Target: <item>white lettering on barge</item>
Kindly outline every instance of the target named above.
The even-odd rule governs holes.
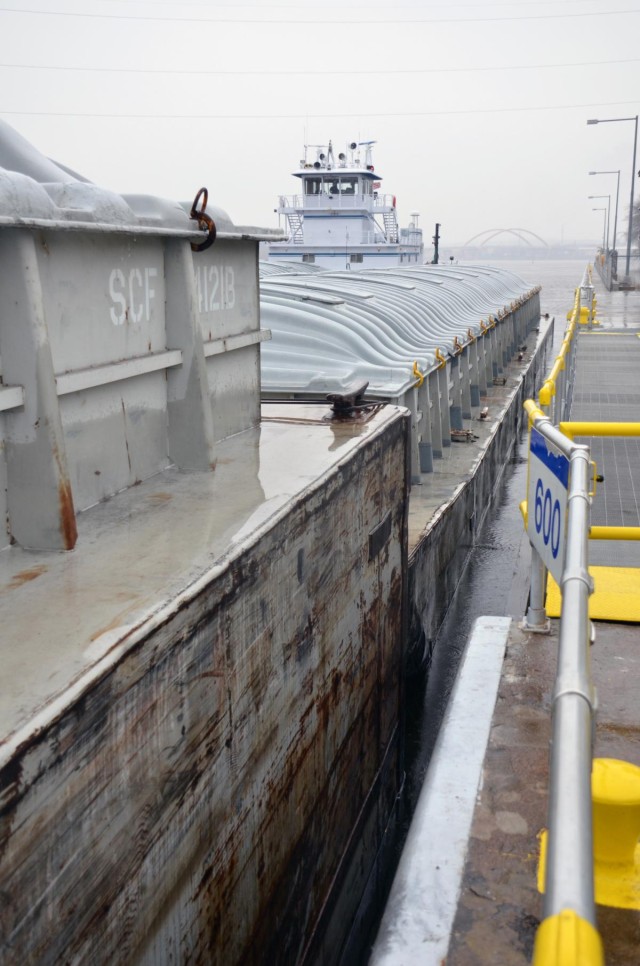
[[[152,279],[156,278],[159,272],[153,267],[146,267],[142,268],[134,267],[127,273],[118,268],[112,270],[109,277],[109,294],[113,304],[110,310],[111,321],[117,326],[121,325],[128,321],[135,323],[143,321],[150,321],[151,316],[152,302],[155,296],[155,290],[152,286]]]
[[[196,286],[198,298],[198,308],[201,315],[209,312],[232,309],[235,305],[235,275],[233,266],[215,265],[196,266],[195,272]]]

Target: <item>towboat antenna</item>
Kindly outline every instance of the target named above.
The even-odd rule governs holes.
[[[328,170],[331,170],[334,166],[334,160],[333,149],[331,139],[328,143],[326,165]]]
[[[374,140],[369,140],[367,141],[362,141],[358,142],[361,147],[362,145],[365,149],[365,167],[370,170],[373,170],[373,167],[371,158],[371,154],[372,146],[377,142]]]
[[[436,223],[435,228],[435,234],[432,239],[434,246],[434,255],[431,264],[438,264],[439,258],[439,249],[440,233],[439,231],[441,226],[440,223]]]

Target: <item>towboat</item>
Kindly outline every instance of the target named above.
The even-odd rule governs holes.
[[[268,257],[271,262],[285,261],[309,263],[334,270],[390,267],[424,263],[422,231],[418,226],[419,212],[413,211],[408,228],[400,228],[395,195],[381,192],[382,176],[376,171],[372,158],[373,141],[352,142],[336,154],[330,140],[328,145],[306,145],[303,158],[293,176],[300,180],[299,193],[293,196],[280,196],[276,211],[288,231],[288,240],[270,243]],[[315,160],[309,161],[309,151],[315,149]]]

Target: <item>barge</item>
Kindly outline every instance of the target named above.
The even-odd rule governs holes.
[[[536,316],[536,291],[509,305],[498,299],[495,317],[460,349],[421,369],[395,402],[374,393],[347,413],[339,402],[304,398],[261,402],[261,350],[272,334],[260,321],[258,245],[279,237],[269,230],[237,225],[199,192],[192,206],[141,196],[118,196],[69,173],[4,125],[0,132],[0,375],[2,513],[7,522],[0,552],[0,616],[4,686],[0,711],[0,885],[0,950],[5,963],[342,963],[354,962],[372,929],[372,897],[383,893],[404,784],[404,712],[411,641],[426,647],[464,564],[465,548],[486,511],[517,432],[521,398],[541,370],[552,326]],[[434,469],[421,467],[417,426],[436,405],[446,434]],[[486,337],[485,373],[499,370],[482,391],[469,374]],[[452,418],[477,427],[462,447],[451,446]]]

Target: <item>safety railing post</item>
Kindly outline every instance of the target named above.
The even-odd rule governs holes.
[[[531,545],[531,576],[529,604],[523,623],[523,628],[528,631],[540,633],[548,633],[550,629],[550,622],[546,614],[545,601],[547,574],[547,569],[537,550]]]

